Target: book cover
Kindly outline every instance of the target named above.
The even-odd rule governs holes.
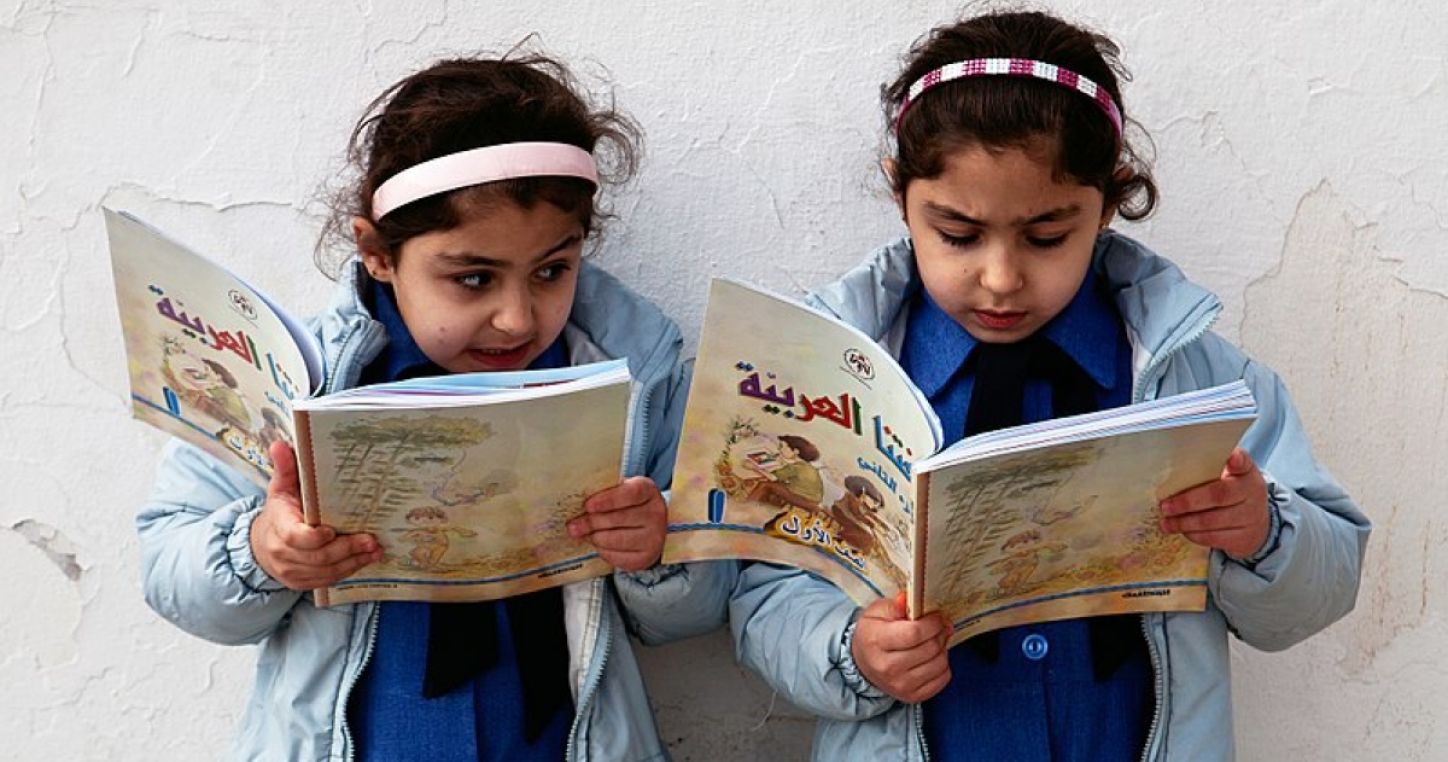
[[[370,532],[385,551],[382,560],[313,595],[320,606],[365,600],[473,601],[501,598],[608,574],[613,571],[589,542],[570,538],[565,522],[581,514],[584,498],[619,482],[630,401],[630,379],[622,360],[555,370],[457,375],[361,388],[297,405],[297,422],[303,445],[300,476],[308,522],[329,524],[342,533]]]
[[[976,633],[1027,622],[1140,611],[1204,609],[1208,550],[1158,529],[1160,499],[1215,478],[1256,412],[1243,381],[1200,392],[970,437],[939,453],[941,428],[928,402],[884,349],[838,319],[738,283],[716,280],[711,289],[677,460],[666,562],[733,558],[765,561],[803,568],[832,582],[862,605],[905,589],[910,617],[942,611],[954,625],[952,645]]]
[[[913,616],[939,610],[953,624],[952,645],[980,632],[1031,622],[1146,611],[1192,611],[1205,609],[1209,551],[1180,535],[1160,532],[1158,502],[1174,493],[1214,479],[1251,421],[1251,399],[1242,382],[1188,395],[969,438],[941,455],[918,464],[921,494],[915,571],[907,607]]]
[[[816,572],[862,602],[904,589],[912,562],[914,494],[910,462],[933,453],[940,441],[939,425],[890,355],[864,334],[794,302],[729,280],[712,282],[673,480],[670,527],[664,555],[667,562],[713,558],[741,558],[779,562]]]
[[[106,208],[105,217],[121,324],[125,338],[133,416],[195,445],[265,486],[272,470],[266,451],[273,440],[294,442],[291,403],[307,396],[320,381],[321,357],[312,335],[239,277],[130,216]]]

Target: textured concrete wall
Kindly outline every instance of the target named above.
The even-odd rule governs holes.
[[[181,634],[151,614],[141,602],[131,516],[145,495],[162,437],[129,420],[124,367],[98,205],[131,209],[246,273],[300,313],[319,308],[330,285],[310,267],[318,188],[335,175],[347,130],[363,104],[394,78],[441,54],[504,48],[531,32],[590,77],[604,73],[648,133],[647,158],[637,182],[616,198],[619,216],[597,256],[696,332],[706,278],[727,273],[796,293],[826,280],[901,228],[876,172],[882,129],[875,98],[908,41],[953,11],[945,2],[534,3],[211,3],[0,0],[0,506],[0,736],[7,759],[195,759],[212,757],[231,732],[249,683],[252,651],[216,647]],[[1080,0],[1053,6],[1115,34],[1137,79],[1127,89],[1128,108],[1155,137],[1164,203],[1150,223],[1123,227],[1179,262],[1230,305],[1218,329],[1283,372],[1319,451],[1377,522],[1357,612],[1322,635],[1282,655],[1236,650],[1238,745],[1244,759],[1448,759],[1448,718],[1439,707],[1448,669],[1444,623],[1448,528],[1440,510],[1448,485],[1448,164],[1448,10],[1440,0],[1125,4]],[[812,724],[734,666],[726,637],[719,635],[644,653],[664,732],[680,759],[802,758]]]

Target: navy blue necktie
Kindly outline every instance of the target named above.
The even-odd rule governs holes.
[[[1051,417],[1056,418],[1092,412],[1098,409],[1095,385],[1080,366],[1048,339],[1038,333],[1021,341],[1007,344],[983,343],[975,347],[966,364],[974,369],[974,381],[964,429],[965,437],[1018,425],[1024,422],[1024,392],[1028,381],[1034,378],[1047,381],[1051,385],[1052,401]],[[1144,635],[1137,625],[1138,617],[1129,615],[1094,617],[1089,623],[1094,673],[1098,681],[1107,678],[1123,663]],[[993,631],[980,634],[965,642],[984,659],[994,662],[999,659],[999,633]]]

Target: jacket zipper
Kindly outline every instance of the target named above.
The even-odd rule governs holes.
[[[1148,762],[1155,737],[1158,734],[1164,701],[1165,680],[1163,674],[1164,666],[1155,642],[1152,638],[1147,615],[1141,615],[1141,622],[1143,634],[1147,644],[1154,677],[1154,708],[1146,739],[1141,756],[1142,762]]]
[[[1164,675],[1165,666],[1157,645],[1152,636],[1148,615],[1142,614],[1141,619],[1143,634],[1147,644],[1154,677],[1154,703],[1152,717],[1141,756],[1141,762],[1150,762],[1151,750],[1160,742],[1161,723],[1166,687]],[[1186,336],[1168,349],[1155,356],[1142,371],[1132,395],[1133,402],[1138,403],[1145,400],[1146,391],[1157,380],[1153,378],[1159,369],[1165,366],[1167,359],[1200,340],[1216,321],[1221,311],[1220,306],[1208,304],[1205,317],[1197,320],[1197,326]]]
[[[599,660],[598,667],[591,676],[579,696],[565,751],[565,762],[573,762],[578,759],[575,755],[578,733],[586,712],[591,710],[591,702],[606,669],[612,647],[612,627],[604,628],[603,615],[603,601],[600,597],[597,608],[599,615],[598,637],[603,639],[603,653]],[[601,595],[607,595],[606,582],[599,582],[595,584],[600,590]]]
[[[930,754],[927,741],[924,733],[923,722],[923,704],[910,705],[910,709],[913,713],[917,733],[924,761],[929,762],[930,758]]]
[[[355,758],[355,746],[352,741],[347,720],[347,704],[350,699],[350,694],[356,683],[365,670],[375,649],[376,637],[380,615],[380,606],[372,603],[368,616],[368,621],[363,655],[358,668],[343,684],[339,696],[339,702],[341,706],[341,734],[346,751],[346,762],[352,762]]]
[[[357,606],[370,605],[362,658],[357,669],[344,679],[338,694],[340,713],[340,733],[345,750],[345,759],[349,762],[355,760],[355,749],[347,719],[347,704],[350,699],[350,694],[369,662],[375,648],[380,610],[377,604],[357,604]],[[350,369],[359,344],[376,336],[381,327],[375,320],[368,320],[341,341],[341,347],[337,354],[336,368],[340,371],[345,368]],[[322,395],[335,393],[344,381],[338,373],[326,378],[321,391]],[[350,374],[354,377],[347,381],[354,384],[359,374]]]
[[[605,672],[612,648],[612,626],[604,628],[604,600],[600,598],[597,605],[599,616],[599,637],[603,639],[603,652],[596,669],[580,693],[566,747],[564,759],[570,762],[578,759],[575,755],[578,733],[586,713],[591,710],[591,703]],[[668,384],[671,379],[667,376],[652,384],[651,388],[640,395],[634,411],[635,420],[631,425],[636,434],[631,439],[631,451],[626,456],[626,473],[633,474],[640,472],[648,453],[648,417],[653,395],[661,384]],[[601,597],[608,595],[607,581],[600,581],[598,585]]]

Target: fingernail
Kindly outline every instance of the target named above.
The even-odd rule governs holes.
[[[567,529],[570,536],[575,539],[580,537],[584,534],[582,526],[577,521],[567,523]]]

